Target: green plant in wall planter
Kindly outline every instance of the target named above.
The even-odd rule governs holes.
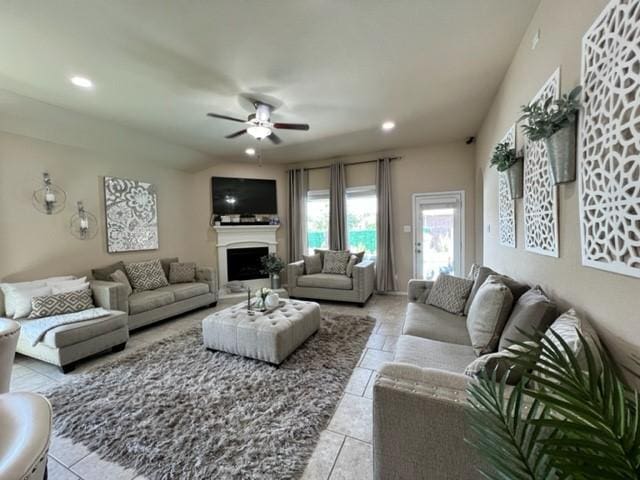
[[[512,199],[522,198],[523,194],[523,157],[521,153],[517,152],[515,148],[512,148],[508,142],[503,142],[496,145],[490,162],[491,166],[495,166],[499,173],[505,173],[509,185]]]
[[[524,132],[531,141],[544,141],[546,148],[554,184],[565,183],[575,181],[576,175],[576,148],[577,116],[580,106],[579,96],[582,89],[581,86],[577,86],[569,93],[556,100],[549,98],[544,102],[538,102],[522,107],[523,116],[518,120],[527,122],[523,127]]]
[[[494,480],[570,480],[640,479],[640,406],[639,393],[631,388],[623,379],[621,373],[605,351],[588,343],[581,335],[582,353],[574,354],[571,348],[560,336],[552,331],[537,341],[521,343],[508,349],[516,355],[514,361],[519,372],[528,371],[514,387],[506,385],[507,376],[504,370],[500,379],[497,368],[491,375],[485,372],[468,387],[469,416],[471,433],[466,439],[477,451],[484,460],[485,465],[479,468],[484,478]]]

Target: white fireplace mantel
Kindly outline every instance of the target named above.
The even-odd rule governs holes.
[[[239,248],[264,247],[268,247],[270,253],[276,253],[277,243],[276,233],[280,225],[238,225],[236,226],[215,226],[213,227],[217,234],[217,242],[219,285],[221,292],[226,291],[225,286],[228,282],[227,259],[227,250]],[[251,288],[268,287],[270,283],[268,279],[242,281]]]

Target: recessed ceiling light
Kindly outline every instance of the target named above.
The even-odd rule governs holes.
[[[247,148],[245,151],[246,154],[250,156],[252,156],[256,153],[254,148]]]
[[[382,129],[386,131],[389,131],[395,128],[395,123],[392,121],[385,121],[382,125]]]
[[[81,76],[73,76],[70,80],[72,84],[79,87],[88,89],[89,88],[93,87],[93,82],[88,78]]]

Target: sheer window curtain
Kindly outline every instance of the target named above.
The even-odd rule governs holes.
[[[303,169],[293,169],[288,171],[288,261],[291,263],[302,259],[306,246],[306,198],[308,186],[308,172]]]
[[[347,246],[346,229],[346,182],[345,167],[342,162],[338,162],[331,165],[330,172],[330,203],[329,226],[329,247],[333,250],[346,250]]]
[[[397,290],[394,250],[393,233],[393,217],[391,183],[390,159],[386,158],[377,160],[376,169],[377,214],[377,249],[376,272],[376,290],[382,292]]]

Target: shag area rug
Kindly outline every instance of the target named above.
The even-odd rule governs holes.
[[[368,317],[324,314],[319,330],[278,367],[251,359],[204,349],[200,327],[196,327],[138,350],[131,354],[92,370],[46,393],[53,406],[55,433],[81,443],[105,459],[133,469],[152,480],[197,479],[293,479],[301,475],[322,431],[330,419],[365,346],[375,321]]]

